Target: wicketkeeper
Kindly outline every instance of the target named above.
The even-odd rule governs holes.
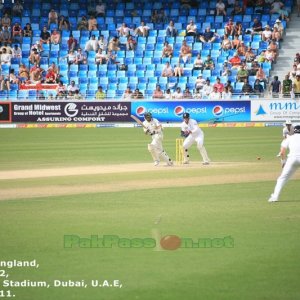
[[[181,127],[181,134],[185,139],[183,143],[183,155],[184,159],[183,163],[188,165],[189,161],[189,155],[188,150],[195,141],[198,149],[201,155],[203,160],[202,164],[207,165],[211,162],[209,158],[206,150],[203,143],[204,143],[204,136],[203,131],[199,128],[198,124],[194,119],[190,119],[190,114],[188,113],[184,113],[183,116],[184,121],[182,122]]]
[[[148,145],[148,149],[153,159],[155,167],[156,166],[158,166],[160,162],[160,158],[161,158],[168,164],[166,165],[172,166],[173,164],[172,160],[164,150],[162,145],[163,139],[162,125],[161,124],[157,119],[153,118],[151,112],[150,114],[149,112],[144,114],[145,121],[143,123],[144,127],[143,128],[145,134],[150,135],[152,138],[152,142]]]

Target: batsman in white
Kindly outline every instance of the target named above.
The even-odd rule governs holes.
[[[148,145],[148,149],[153,159],[155,167],[156,166],[158,166],[160,162],[160,158],[161,158],[166,162],[168,166],[172,166],[173,164],[172,160],[164,150],[162,144],[163,140],[163,136],[162,125],[157,119],[153,118],[151,113],[148,112],[144,114],[145,121],[143,123],[143,129],[145,133],[152,136],[152,142]]]
[[[184,164],[188,164],[189,162],[189,155],[188,150],[195,141],[198,149],[202,157],[204,166],[205,165],[207,165],[211,162],[207,154],[207,152],[203,144],[204,144],[204,136],[203,131],[199,128],[198,124],[195,120],[190,118],[190,114],[188,113],[184,113],[183,116],[184,121],[182,122],[181,127],[181,136],[185,137],[185,139],[183,143],[183,150]]]
[[[277,202],[282,189],[288,180],[295,172],[300,166],[300,125],[296,125],[294,128],[294,134],[288,137],[282,141],[281,148],[281,160],[283,169],[281,174],[278,179],[273,193],[268,201],[271,202]],[[289,153],[288,156],[286,155],[287,149],[289,149]]]
[[[285,139],[289,136],[294,134],[294,128],[291,121],[290,120],[286,120],[284,126],[282,134],[283,138],[283,140]],[[281,152],[279,152],[277,156],[277,157],[281,157]]]

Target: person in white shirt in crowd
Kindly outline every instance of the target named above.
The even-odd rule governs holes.
[[[181,99],[183,98],[183,94],[180,87],[177,87],[175,91],[172,96],[173,99]]]
[[[126,90],[124,92],[122,96],[122,100],[131,100],[132,98],[132,92],[129,86],[128,86]]]
[[[1,59],[0,57],[1,65],[6,65],[10,66],[11,65],[11,61],[12,55],[9,53],[8,52],[6,48],[3,48],[2,50]]]
[[[107,55],[104,53],[103,52],[101,48],[99,48],[98,51],[95,56],[95,63],[99,65],[100,64],[106,64],[108,59]]]
[[[103,50],[104,51],[106,51],[108,44],[107,40],[104,38],[104,35],[100,35],[99,38],[98,42],[99,48]]]
[[[169,62],[166,62],[165,66],[162,71],[162,77],[172,77],[174,74],[172,67]]]
[[[192,36],[196,37],[197,35],[197,25],[193,22],[195,21],[191,20],[190,21],[186,28],[186,36]]]
[[[206,97],[205,98],[209,97],[209,95],[213,92],[213,88],[210,83],[210,80],[208,79],[207,78],[206,83],[203,87],[202,90],[202,97]]]
[[[99,1],[95,8],[97,17],[104,17],[105,15],[106,6],[105,3],[104,3],[101,1]]]
[[[117,27],[118,34],[119,32],[119,37],[127,37],[130,33],[131,29],[125,24],[127,23],[123,23],[118,29]]]
[[[167,100],[171,100],[172,98],[171,90],[169,89],[167,89],[165,93],[164,98]]]
[[[266,25],[264,30],[261,35],[263,41],[265,41],[270,42],[272,38],[272,33],[271,29],[269,25]]]
[[[141,21],[141,25],[136,28],[135,33],[136,35],[140,36],[147,37],[149,32],[150,28],[149,26],[145,25],[144,21]]]
[[[222,93],[222,100],[231,100],[232,94],[229,90],[227,86],[226,87],[225,85],[224,90]]]
[[[192,144],[196,142],[197,146],[197,148],[199,151],[201,155],[203,160],[202,164],[205,165],[209,165],[210,161],[206,150],[204,146],[204,135],[202,130],[200,129],[196,120],[190,118],[190,114],[188,113],[184,113],[183,116],[183,121],[181,124],[181,136],[185,138],[182,148],[184,160],[183,163],[185,164],[189,164],[189,154],[188,150],[192,145]]]
[[[79,88],[75,83],[75,81],[71,81],[71,84],[67,87],[67,91],[72,93],[73,95],[77,89],[78,91],[79,89]]]
[[[219,92],[218,91],[217,87],[214,87],[212,92],[209,94],[208,99],[213,100],[220,100],[221,98],[221,93]]]
[[[283,36],[284,32],[284,28],[280,19],[278,19],[275,21],[274,28],[277,28],[281,36]]]
[[[217,15],[221,15],[226,16],[226,7],[222,0],[218,0],[217,4],[216,5],[216,13]]]
[[[90,51],[95,51],[95,52],[97,51],[99,47],[98,40],[97,40],[95,35],[92,35],[90,39],[90,40],[87,41],[85,47],[85,51],[89,52]]]
[[[201,90],[202,90],[202,89],[206,83],[206,81],[201,74],[197,77],[195,84],[195,88]]]
[[[12,58],[22,58],[22,51],[20,47],[16,44],[16,46],[15,44],[12,50]]]
[[[78,48],[77,52],[75,54],[76,58],[74,63],[77,64],[85,64],[87,63],[87,59],[85,53],[82,53],[84,52],[80,49],[82,48]]]
[[[283,188],[289,179],[296,171],[300,166],[300,125],[296,125],[294,128],[294,134],[284,139],[281,145],[281,150],[280,154],[281,158],[282,172],[277,181],[275,188],[268,201],[269,202],[275,202],[279,200],[279,197]],[[287,151],[289,148],[289,153],[287,156]]]

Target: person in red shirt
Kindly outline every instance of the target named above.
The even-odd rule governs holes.
[[[222,93],[224,90],[224,84],[220,82],[220,78],[219,77],[216,79],[216,83],[213,85],[214,86],[212,87],[217,89],[217,92]]]
[[[69,38],[67,44],[68,42],[68,46],[69,52],[70,50],[75,51],[75,50],[77,47],[78,41],[74,38],[72,34],[70,34]]]
[[[229,61],[229,62],[232,66],[232,69],[238,69],[241,65],[241,60],[237,53],[235,53],[234,57],[232,57]]]

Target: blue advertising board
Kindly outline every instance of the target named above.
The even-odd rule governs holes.
[[[131,113],[142,119],[145,112],[151,112],[154,118],[158,119],[162,122],[181,122],[183,113],[190,113],[190,116],[198,122],[247,122],[251,121],[251,101],[173,101],[138,101],[136,102],[132,102],[131,109]]]

